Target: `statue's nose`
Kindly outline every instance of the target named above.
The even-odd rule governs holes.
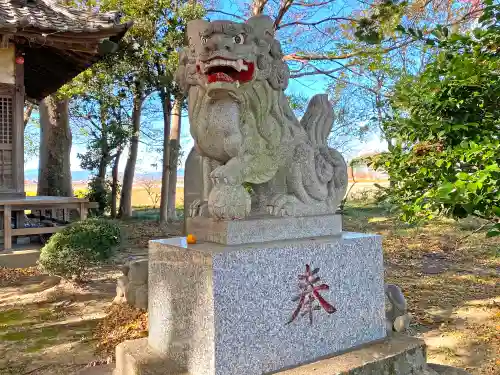
[[[232,49],[232,45],[230,42],[229,38],[227,38],[223,36],[217,35],[215,35],[208,39],[208,40],[204,48],[208,51],[215,51],[224,50],[231,51]]]

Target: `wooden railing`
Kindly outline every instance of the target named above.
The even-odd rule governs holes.
[[[88,210],[92,208],[97,208],[98,204],[94,202],[90,202],[86,199],[70,197],[52,197],[36,196],[34,197],[28,197],[0,199],[0,211],[3,211],[3,229],[0,233],[4,240],[4,249],[12,249],[12,236],[22,236],[46,234],[54,233],[64,228],[66,225],[61,225],[44,227],[12,228],[11,221],[13,212],[21,213],[24,215],[24,210],[40,211],[49,210],[53,212],[63,209],[64,222],[69,221],[69,210],[77,210],[79,213],[79,218],[82,220],[87,218]]]

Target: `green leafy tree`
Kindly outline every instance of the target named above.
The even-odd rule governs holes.
[[[419,33],[414,33],[428,44],[438,48],[439,53],[420,75],[404,78],[399,83],[391,100],[392,117],[383,122],[384,131],[395,141],[391,151],[372,158],[373,165],[388,172],[392,183],[391,187],[386,191],[388,198],[402,210],[402,218],[408,221],[428,219],[440,214],[457,218],[464,218],[471,215],[485,219],[493,223],[489,235],[500,235],[500,100],[498,94],[500,90],[500,62],[498,48],[500,44],[500,6],[487,5],[479,21],[479,27],[466,34],[451,33],[446,27],[438,28],[429,38]]]
[[[81,161],[82,168],[90,170],[94,175],[89,184],[89,199],[99,203],[99,213],[103,214],[111,205],[111,216],[116,216],[116,205],[118,190],[117,169],[121,154],[130,137],[131,119],[130,97],[126,88],[121,82],[120,75],[125,72],[116,69],[112,70],[108,61],[104,61],[83,73],[73,81],[68,89],[73,91],[74,95],[70,108],[70,114],[76,138],[86,144],[86,151],[77,155]],[[109,165],[113,166],[112,180],[111,184],[107,181]]]
[[[201,17],[204,9],[194,1],[174,1],[170,0],[142,1],[103,0],[99,2],[101,9],[109,9],[120,8],[126,18],[134,21],[134,28],[128,33],[123,42],[124,48],[115,57],[115,65],[120,64],[127,66],[129,70],[123,77],[133,95],[131,136],[129,144],[129,153],[125,170],[121,194],[119,216],[124,217],[131,217],[131,195],[140,138],[142,107],[149,95],[157,92],[159,95],[165,124],[164,129],[164,175],[168,176],[171,167],[169,146],[170,118],[172,111],[172,98],[174,94],[172,78],[178,59],[176,49],[184,43],[184,32],[187,21]],[[165,187],[164,197],[168,195],[168,177],[162,180]]]

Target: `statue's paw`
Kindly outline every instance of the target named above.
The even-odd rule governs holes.
[[[204,216],[208,216],[209,215],[208,206],[208,202],[204,201],[203,203],[201,200],[195,200],[190,206],[189,211],[190,217]]]
[[[214,186],[209,196],[208,205],[209,212],[211,217],[221,220],[237,220],[245,218],[249,215],[251,208],[251,198],[249,194],[242,185],[230,185],[220,184]]]
[[[267,206],[267,212],[274,216],[294,216],[297,208],[298,200],[293,196],[285,194],[278,194],[271,198]]]
[[[229,185],[239,185],[243,183],[241,176],[240,170],[233,165],[229,163],[218,167],[213,171],[211,172],[210,177],[214,185],[222,184]]]

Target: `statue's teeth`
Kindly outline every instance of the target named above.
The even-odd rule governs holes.
[[[242,70],[247,71],[248,69],[247,65],[245,64],[244,63],[242,59],[238,59],[237,62],[239,72],[240,71]]]

